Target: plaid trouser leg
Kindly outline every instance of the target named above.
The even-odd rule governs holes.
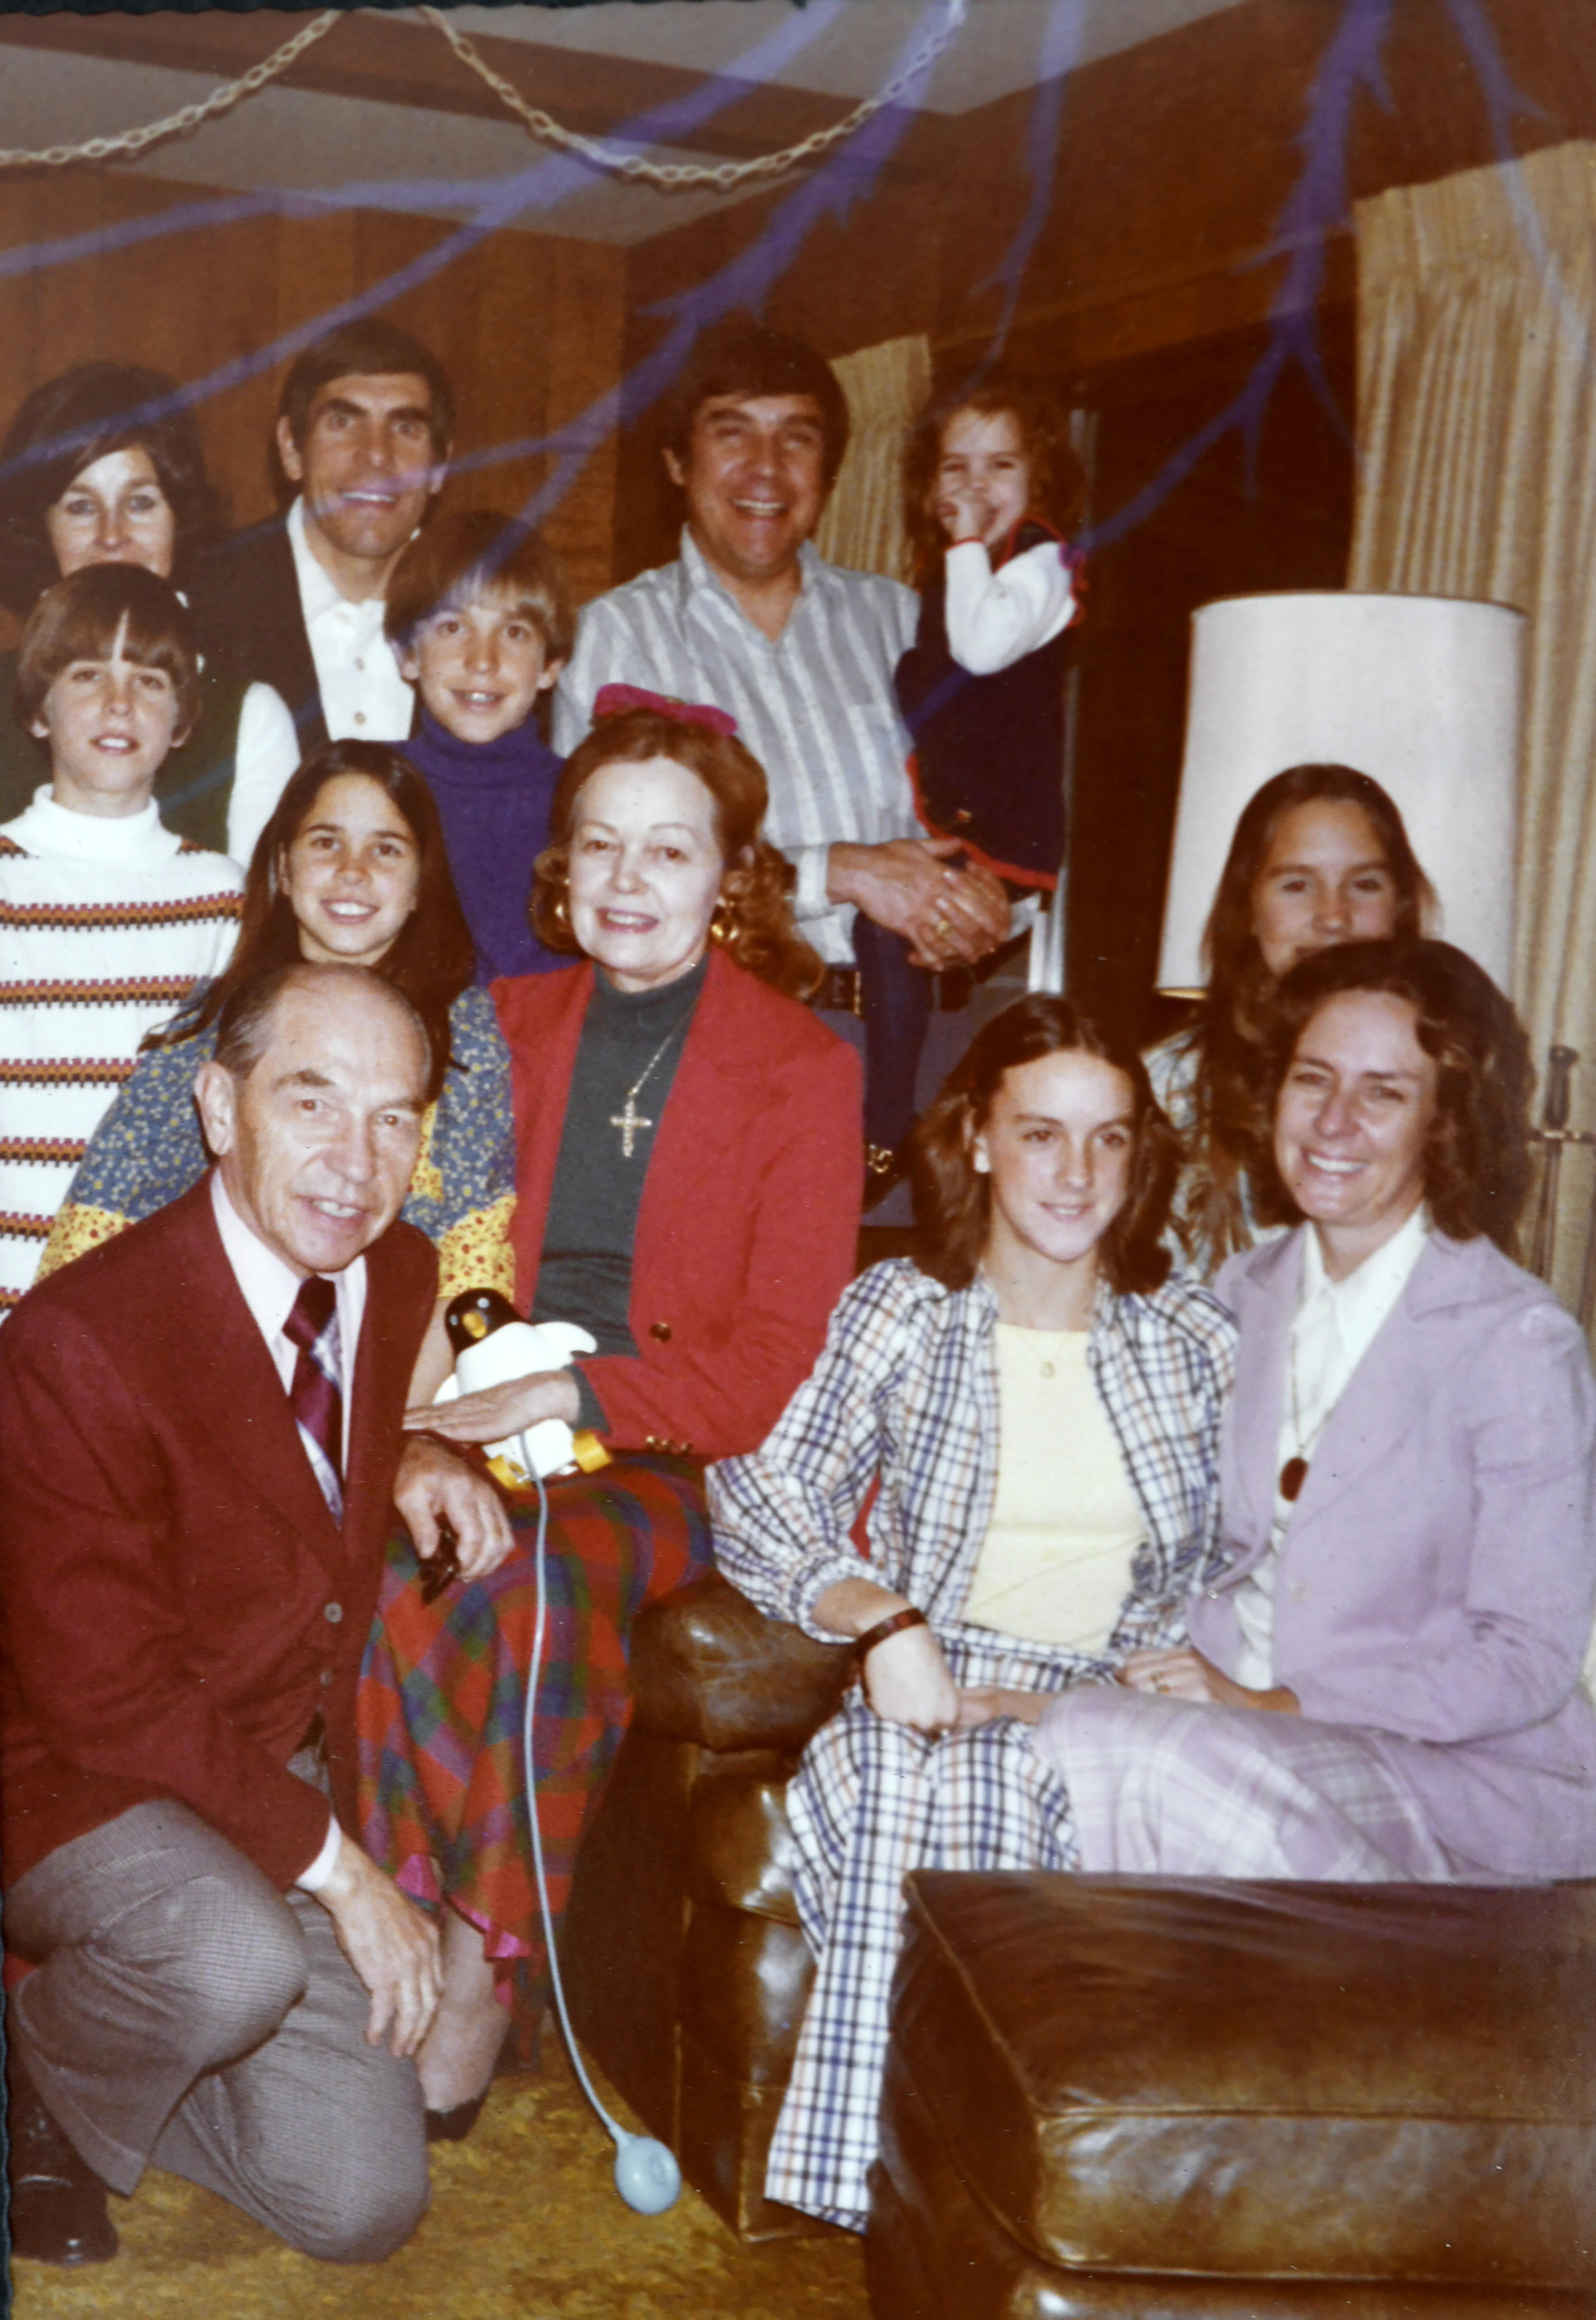
[[[877,2151],[880,2090],[887,2048],[892,1988],[902,1936],[903,1878],[911,1869],[1068,1869],[1076,1866],[1067,1794],[1031,1746],[1030,1727],[1007,1717],[936,1743],[877,1717],[857,1691],[810,1746],[786,1799],[801,1861],[794,1885],[805,1935],[817,1954],[817,1971],[769,2161],[766,2196],[861,2229],[868,2202],[866,2176]],[[949,1654],[962,1681],[1016,1682],[1022,1672],[1010,1663],[972,1667],[955,1647]]]
[[[795,1881],[801,1917],[818,1967],[766,2170],[766,2196],[861,2230],[868,2202],[866,2176],[875,2152],[875,2128],[892,1984],[901,1937],[902,1879],[921,1860],[929,1820],[929,1790],[921,1772],[934,1745],[904,1726],[884,1722],[856,1692],[811,1744],[786,1800],[803,1867]]]
[[[1084,1688],[1051,1707],[1038,1739],[1038,1751],[1067,1783],[1077,1822],[1083,1866],[1088,1871],[1345,1881],[1445,1881],[1456,1873],[1392,1759],[1407,1745],[1363,1731],[1290,1716],[1162,1699],[1105,1687]]]

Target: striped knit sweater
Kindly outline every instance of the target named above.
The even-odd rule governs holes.
[[[232,949],[240,910],[240,873],[226,857],[195,847],[163,827],[153,803],[133,817],[99,818],[68,811],[53,802],[46,786],[22,815],[0,827],[0,1318],[14,1306],[32,1280],[49,1230],[90,1135],[131,1069],[143,1033],[172,1014],[196,979],[215,974]]]

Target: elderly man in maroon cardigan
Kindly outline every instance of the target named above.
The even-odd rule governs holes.
[[[434,1066],[421,1024],[392,986],[357,968],[295,965],[240,993],[221,1019],[216,1060],[201,1070],[195,1092],[217,1169],[190,1194],[37,1287],[0,1334],[0,1413],[8,1469],[0,1523],[0,1811],[7,1944],[34,1964],[10,2008],[14,2252],[72,2264],[115,2252],[103,2186],[131,2194],[150,2161],[227,2196],[303,2251],[337,2261],[376,2261],[404,2243],[428,2199],[422,2097],[411,2059],[437,2001],[436,1935],[355,1842],[353,1695],[394,1502],[428,1554],[448,1517],[467,1569],[490,1570],[511,1539],[492,1490],[436,1442],[402,1443],[399,1415],[437,1288],[431,1247],[396,1217],[413,1171]]]

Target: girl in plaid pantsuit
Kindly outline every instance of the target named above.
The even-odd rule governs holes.
[[[766,2179],[768,2196],[857,2229],[865,2218],[905,1871],[914,1868],[1069,1868],[1076,1863],[1066,1790],[1034,1753],[1029,1732],[1048,1696],[1075,1682],[1109,1681],[1129,1651],[1183,1637],[1183,1602],[1204,1576],[1215,1541],[1218,1431],[1235,1333],[1210,1293],[1167,1273],[1161,1247],[1176,1150],[1136,1056],[1078,1018],[1067,1001],[1037,995],[985,1028],[917,1133],[917,1204],[928,1254],[876,1266],[844,1295],[821,1359],[759,1452],[712,1470],[712,1507],[721,1567],[763,1609],[823,1638],[864,1637],[860,1682],[806,1751],[787,1798],[798,1849],[796,1899],[818,1970]],[[967,1615],[1000,1500],[1000,1451],[1043,1452],[1044,1491],[1056,1479],[1057,1519],[1041,1545],[1069,1541],[1077,1442],[1026,1443],[1003,1431],[1009,1371],[1000,1395],[1000,1328],[1013,1344],[1041,1333],[1084,1333],[1086,1368],[1140,1540],[1122,1559],[1123,1600],[1095,1633],[1014,1635]],[[849,1536],[873,1490],[866,1563]],[[924,1616],[872,1643],[869,1632],[907,1609]]]

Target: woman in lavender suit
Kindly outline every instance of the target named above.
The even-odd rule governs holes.
[[[1270,1878],[1514,1881],[1596,1873],[1596,1712],[1580,1678],[1596,1599],[1596,1382],[1576,1324],[1508,1255],[1527,1176],[1528,1042],[1508,1002],[1473,962],[1446,944],[1416,940],[1339,947],[1304,962],[1281,983],[1274,1022],[1273,1162],[1284,1211],[1306,1219],[1293,1234],[1230,1259],[1216,1286],[1241,1326],[1236,1387],[1222,1447],[1222,1528],[1229,1560],[1189,1609],[1190,1646],[1134,1654],[1113,1686],[1064,1695],[1045,1715],[1035,1745],[1069,1785],[1082,1869]]]

